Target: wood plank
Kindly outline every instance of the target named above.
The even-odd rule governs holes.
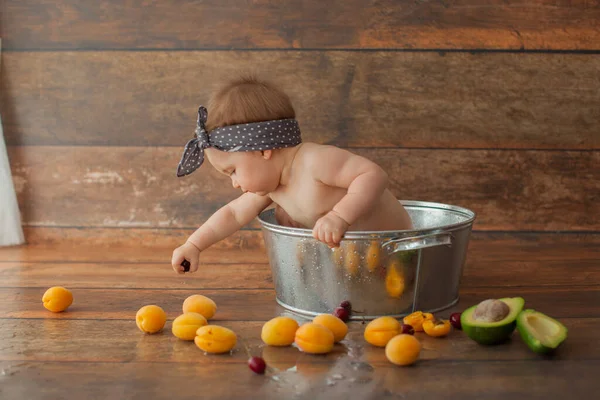
[[[0,261],[41,262],[90,262],[129,263],[136,262],[159,263],[169,260],[173,249],[182,244],[193,231],[190,229],[96,228],[42,227],[24,227],[28,245],[0,248]],[[540,261],[563,261],[566,267],[570,267],[580,261],[594,261],[600,259],[600,233],[510,232],[484,232],[475,230],[471,235],[469,244],[467,263],[478,260],[484,263],[496,261],[510,261],[515,262],[529,260],[533,258]],[[268,263],[261,231],[255,230],[241,230],[226,240],[221,241],[202,253],[202,260],[211,263]],[[487,272],[493,274],[497,272],[494,268]]]
[[[40,263],[0,262],[0,287],[41,287],[60,286],[68,283],[70,288],[136,288],[159,289],[178,288],[195,289],[221,288],[236,289],[273,289],[273,283],[269,263],[212,263],[202,264],[199,273],[185,275],[185,277],[175,274],[171,267],[170,258],[165,258],[165,262],[157,264],[141,263]]]
[[[228,250],[214,248],[202,253],[200,273],[187,275],[183,278],[174,274],[170,267],[170,256],[173,248],[164,246],[136,248],[133,255],[129,247],[94,246],[71,243],[63,243],[61,254],[59,246],[52,244],[41,246],[23,246],[21,258],[14,257],[15,252],[8,249],[0,251],[0,287],[40,287],[60,285],[67,281],[72,288],[180,288],[184,285],[188,289],[225,288],[273,288],[266,250]],[[564,286],[600,284],[600,246],[593,239],[599,235],[583,235],[590,237],[589,241],[579,241],[571,235],[503,235],[505,240],[494,239],[495,234],[476,232],[472,237],[461,283],[462,287],[493,286]],[[84,254],[83,260],[72,260],[73,248],[78,248],[77,254]],[[259,236],[259,231],[243,231],[248,235]],[[521,237],[520,241],[509,241],[513,236]],[[143,256],[151,256],[152,261],[142,260]],[[537,241],[531,240],[531,236],[536,237]]]
[[[229,288],[232,289],[259,289],[274,288],[269,263],[202,263],[199,272],[182,277],[175,275],[170,266],[169,259],[161,263],[87,263],[55,262],[41,263],[0,262],[0,271],[1,287],[46,287],[63,285],[66,280],[71,288],[112,288],[167,289],[184,287],[188,289]],[[517,261],[498,260],[494,261],[484,261],[468,257],[461,282],[462,287],[475,287],[488,286],[503,287],[533,285],[550,286],[600,285],[600,260],[580,261],[567,264],[563,261],[535,261],[531,260]],[[143,281],[138,278],[144,276]]]
[[[24,229],[27,243],[24,245],[0,248],[0,261],[41,262],[55,261],[60,262],[122,262],[126,263],[137,262],[168,262],[174,249],[184,243],[194,229],[132,228],[26,227]],[[264,249],[264,241],[260,230],[240,230],[224,240],[217,243],[202,253],[202,262],[217,263],[267,263],[268,259]]]
[[[309,363],[298,367],[296,371],[258,376],[252,373],[245,364],[229,364],[221,362],[221,358],[212,357],[189,364],[127,362],[123,363],[107,363],[1,362],[0,367],[8,373],[2,380],[0,392],[6,399],[103,398],[136,398],[173,399],[175,387],[178,399],[197,399],[200,389],[203,399],[235,399],[253,397],[264,399],[298,398],[315,399],[344,399],[415,398],[474,399],[497,399],[516,398],[543,399],[559,397],[585,398],[599,389],[597,377],[600,361],[565,361],[531,360],[511,362],[488,362],[423,364],[412,368],[401,368],[393,366],[381,366],[369,372],[357,372],[347,365]]]
[[[52,227],[29,227],[25,226],[26,245],[0,248],[0,261],[39,262],[88,262],[131,263],[140,262],[157,263],[170,262],[173,250],[182,244],[194,230],[190,229],[132,228],[86,228]],[[228,238],[214,245],[202,253],[202,262],[215,263],[268,263],[261,231],[255,230],[240,230]]]
[[[271,286],[267,254],[263,247],[260,231],[242,231],[229,241],[224,241],[202,253],[203,273],[187,275],[184,280],[172,274],[169,265],[172,250],[181,243],[189,232],[174,240],[173,230],[29,228],[26,235],[33,244],[0,249],[0,279],[3,287],[39,287],[60,285],[67,281],[71,287],[102,288],[178,288],[185,282],[185,288],[266,288]],[[600,283],[600,234],[576,234],[498,233],[474,232],[471,237],[461,284],[463,287],[536,285],[540,286],[593,285]],[[142,273],[144,280],[138,279]],[[231,244],[235,241],[240,245]]]
[[[494,286],[503,287],[528,285],[549,286],[600,285],[600,260],[574,261],[567,263],[563,260],[543,261],[532,260],[512,261],[499,260],[493,261],[472,260],[472,255],[470,259],[465,266],[461,283],[462,287]]]
[[[9,150],[16,190],[25,225],[50,226],[73,226],[193,228],[199,225],[221,206],[239,195],[239,191],[231,187],[230,180],[207,165],[195,176],[179,179],[174,174],[181,150],[173,147],[116,147],[10,146]],[[589,216],[600,214],[600,152],[471,150],[363,149],[355,149],[355,153],[377,161],[390,175],[390,189],[399,199],[431,201],[459,205],[475,211],[478,215],[474,227],[479,230],[538,230],[591,231],[600,229],[600,221]],[[259,227],[255,220],[251,226]]]
[[[198,104],[206,104],[210,90],[218,82],[244,71],[255,71],[276,81],[291,95],[305,140],[354,147],[599,149],[600,91],[600,57],[578,54],[540,54],[403,52],[287,51],[235,52],[227,51],[61,52],[9,52],[3,55],[0,101],[6,139],[9,145],[80,145],[175,146],[181,149],[194,131]]]
[[[55,319],[28,320],[4,319],[0,331],[0,361],[116,362],[196,363],[204,354],[191,342],[185,342],[178,339],[171,332],[171,321],[166,324],[162,332],[154,335],[145,335],[130,321],[63,320]],[[423,345],[419,360],[428,364],[434,361],[450,361],[454,362],[539,360],[540,356],[529,350],[515,331],[510,341],[498,346],[482,346],[469,339],[463,332],[453,331],[445,338],[432,338],[420,332],[414,335]],[[218,358],[223,363],[242,363],[248,359],[248,353],[262,356],[270,367],[282,371],[291,368],[298,363],[309,363],[316,357],[303,353],[294,346],[283,348],[265,346],[260,337],[263,321],[245,322],[228,321],[222,325],[235,332],[239,339],[231,355]],[[553,360],[600,360],[600,344],[597,340],[596,328],[600,322],[598,318],[576,319],[565,318],[561,320],[570,332],[568,338],[553,355]],[[372,366],[385,366],[389,363],[383,350],[367,344],[363,338],[365,326],[358,322],[350,322],[348,335],[332,352],[313,361],[327,363],[352,361],[366,363]],[[302,325],[306,320],[298,319]]]
[[[76,227],[53,227],[25,226],[24,230],[27,240],[27,244],[20,247],[29,256],[36,256],[40,253],[29,251],[34,247],[47,246],[43,251],[48,254],[61,254],[61,246],[65,245],[94,248],[99,247],[121,248],[128,249],[133,256],[131,257],[124,253],[113,259],[110,254],[104,254],[100,258],[88,257],[85,252],[77,252],[72,255],[81,260],[116,260],[120,259],[126,261],[161,261],[165,255],[147,251],[152,249],[174,248],[184,243],[187,238],[194,232],[195,228],[121,228],[99,227],[94,228]],[[242,229],[214,246],[229,251],[220,253],[225,257],[238,254],[243,256],[245,252],[264,249],[264,240],[260,230],[252,229]],[[42,254],[40,260],[48,261],[55,258],[44,258]],[[246,258],[242,260],[253,262]],[[589,247],[595,249],[595,245]],[[600,244],[600,234],[598,240]]]
[[[285,310],[275,303],[275,291],[268,289],[233,290],[229,289],[218,290],[214,289],[198,290],[185,288],[164,290],[158,289],[73,289],[74,302],[67,313],[53,314],[43,308],[40,300],[47,287],[42,288],[0,288],[0,318],[42,318],[65,319],[122,319],[134,321],[136,310],[147,304],[156,304],[163,307],[170,321],[180,314],[183,301],[192,294],[203,294],[213,299],[219,307],[214,321],[265,321]],[[525,287],[500,287],[460,288],[460,302],[453,307],[437,314],[447,318],[452,312],[461,311],[472,305],[489,298],[522,296],[526,301],[526,307],[546,312],[556,318],[571,317],[600,317],[600,286],[550,287]],[[64,286],[69,286],[66,280]]]
[[[56,262],[67,263],[80,262],[87,263],[91,262],[124,263],[165,263],[169,266],[173,250],[184,242],[178,242],[171,245],[166,238],[164,243],[156,247],[141,245],[137,247],[115,246],[108,245],[94,246],[84,243],[74,243],[66,241],[56,245],[48,244],[26,245],[10,247],[0,248],[0,261],[39,262]],[[232,244],[234,240],[227,239],[202,252],[202,262],[209,263],[267,263],[268,259],[262,242],[250,248],[233,248]],[[242,236],[258,237],[260,231],[241,231]],[[91,235],[97,229],[82,229]],[[123,229],[127,231],[136,229]],[[54,228],[58,229],[69,229],[67,228]],[[157,230],[160,236],[161,231]],[[77,252],[72,251],[76,248]]]
[[[489,1],[483,4],[473,1],[445,2],[343,1],[325,5],[312,1],[274,2],[266,1],[241,2],[229,1],[178,2],[173,0],[153,2],[151,7],[137,7],[129,2],[84,3],[68,0],[59,1],[6,0],[2,31],[8,49],[84,49],[171,48],[361,48],[491,49],[597,49],[600,38],[596,23],[600,16],[600,11],[596,2],[536,0],[524,3]]]

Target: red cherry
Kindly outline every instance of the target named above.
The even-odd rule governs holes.
[[[251,370],[257,374],[262,374],[264,373],[266,368],[266,364],[264,360],[260,357],[251,357],[248,361],[248,365]]]
[[[346,300],[340,303],[340,307],[344,308],[345,309],[349,312],[351,312],[352,309],[351,304],[349,301]]]
[[[401,329],[401,333],[403,334],[407,334],[414,335],[415,332],[413,327],[411,325],[407,324],[403,324]]]
[[[332,314],[339,318],[343,321],[345,322],[349,320],[350,314],[347,309],[346,309],[342,307],[337,307]]]
[[[454,313],[450,316],[449,320],[453,327],[459,330],[462,330],[461,321],[461,313]]]

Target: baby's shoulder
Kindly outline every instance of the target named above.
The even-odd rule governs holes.
[[[299,151],[297,156],[299,156],[305,159],[310,159],[312,158],[320,160],[327,156],[336,155],[348,155],[353,154],[346,150],[333,145],[329,145],[321,144],[310,142],[305,142],[302,146],[301,151]]]
[[[319,165],[323,163],[331,154],[331,153],[336,146],[326,145],[310,142],[304,142],[295,157],[295,162],[299,167],[304,168],[312,168],[314,167],[319,168]]]

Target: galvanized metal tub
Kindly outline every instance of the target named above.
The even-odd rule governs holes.
[[[458,292],[472,227],[476,214],[472,211],[461,207],[438,203],[415,201],[401,201],[412,219],[414,229],[403,231],[350,231],[346,233],[339,248],[331,249],[325,244],[314,239],[311,230],[281,226],[277,224],[273,209],[262,212],[259,217],[275,286],[277,302],[290,311],[306,316],[332,312],[343,300],[350,300],[354,311],[352,319],[371,319],[386,315],[400,317],[417,310],[433,312],[450,307],[458,301]]]

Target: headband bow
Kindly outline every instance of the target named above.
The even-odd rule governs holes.
[[[181,177],[189,174],[201,166],[204,160],[204,149],[209,148],[210,147],[209,136],[206,130],[206,124],[208,112],[204,106],[200,106],[198,110],[197,124],[194,137],[186,144],[184,152],[177,169],[177,176]]]
[[[186,144],[185,149],[177,169],[177,176],[182,177],[190,174],[202,165],[204,158],[204,150],[210,147],[229,152],[238,151],[258,151],[282,148],[295,146],[301,143],[301,137],[298,122],[294,119],[286,119],[257,122],[219,127],[208,133],[206,129],[206,124],[208,113],[206,107],[200,106],[198,110],[197,126],[194,137]]]

